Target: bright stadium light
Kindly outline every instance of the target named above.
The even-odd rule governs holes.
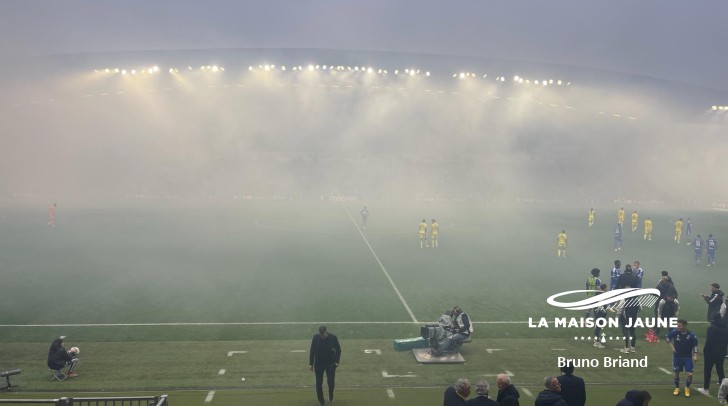
[[[286,71],[286,66],[282,66],[281,69],[282,71]]]
[[[712,107],[713,112],[714,111],[718,110],[718,106],[714,105]]]
[[[313,71],[314,70],[314,66],[313,65],[309,65],[308,68],[309,71]]]
[[[562,85],[562,81],[560,80],[558,80],[557,83],[559,86]]]
[[[458,75],[460,79],[463,79],[465,77],[465,73],[462,73],[462,72]]]
[[[395,69],[394,74],[397,75],[398,75],[399,71],[398,69]]]
[[[159,67],[155,65],[152,69],[154,72],[159,72]]]
[[[121,73],[122,75],[126,75],[127,73],[126,69],[122,69]]]
[[[106,68],[105,71],[106,73],[110,73],[110,69]]]
[[[428,77],[430,76],[430,72],[428,71],[424,74]]]
[[[411,70],[410,71],[410,76],[414,76],[416,73],[415,71]]]

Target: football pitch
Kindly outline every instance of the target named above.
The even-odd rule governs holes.
[[[443,390],[458,378],[488,379],[495,394],[495,374],[508,373],[521,392],[522,404],[531,404],[546,375],[558,375],[557,358],[647,358],[647,367],[581,368],[574,372],[586,380],[590,405],[614,405],[628,389],[648,389],[658,405],[685,404],[671,395],[671,351],[665,343],[645,343],[643,329],[638,329],[637,353],[621,355],[617,329],[607,329],[607,349],[595,349],[588,340],[591,328],[532,328],[528,319],[583,316],[583,312],[559,309],[546,303],[547,298],[560,292],[583,289],[591,268],[598,267],[606,284],[615,258],[627,264],[639,259],[645,271],[644,288],[655,287],[661,270],[669,271],[680,295],[681,315],[698,335],[701,351],[706,328],[706,306],[699,294],[708,292],[711,281],[728,285],[719,242],[728,235],[728,212],[623,204],[627,213],[623,251],[614,252],[611,238],[619,204],[596,206],[596,225],[587,228],[587,206],[566,208],[558,204],[505,204],[465,202],[336,202],[326,199],[309,201],[208,201],[195,204],[173,201],[145,201],[101,207],[67,206],[59,202],[55,229],[47,227],[46,207],[0,207],[0,266],[2,270],[0,306],[0,370],[23,369],[13,380],[20,393],[0,395],[10,399],[34,392],[59,393],[170,393],[172,404],[196,405],[269,404],[316,404],[312,374],[308,370],[308,349],[311,337],[322,323],[340,338],[343,354],[337,377],[337,405],[441,404]],[[418,365],[411,353],[393,351],[393,339],[417,337],[422,323],[433,322],[454,305],[462,306],[474,322],[474,340],[463,347],[464,365]],[[692,246],[673,242],[673,222],[679,217],[692,218],[694,235],[713,233],[719,241],[717,268],[694,264]],[[44,361],[51,340],[66,334],[68,345],[81,347],[79,378],[52,383]],[[440,247],[421,249],[416,229],[421,220],[437,219],[440,225]],[[556,235],[564,228],[569,238],[567,258],[556,257]],[[654,241],[642,241],[642,221],[649,215],[654,223]],[[633,234],[628,226],[631,210],[640,212],[640,227]],[[370,212],[367,227],[362,229],[358,210],[365,204]],[[702,361],[697,363],[693,389],[702,385]],[[694,391],[692,404],[717,402]],[[643,309],[641,316],[652,317],[652,309]]]

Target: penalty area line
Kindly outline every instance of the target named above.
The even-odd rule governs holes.
[[[385,275],[403,305],[414,323],[418,322],[415,316],[397,287],[379,258],[373,249],[368,240],[355,220],[349,211],[342,202],[342,206],[363,240],[369,249],[370,252],[373,256],[379,265],[382,271]]]

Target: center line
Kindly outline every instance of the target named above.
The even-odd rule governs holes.
[[[412,319],[413,322],[417,323],[418,321],[397,287],[379,258],[373,249],[368,240],[361,230],[358,224],[346,207],[343,203],[342,206],[351,220],[354,225],[375,259],[396,293],[406,310]]]

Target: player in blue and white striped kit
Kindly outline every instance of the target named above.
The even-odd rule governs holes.
[[[696,265],[698,265],[702,256],[703,248],[703,241],[700,234],[698,234],[692,243],[694,251],[694,257]]]

